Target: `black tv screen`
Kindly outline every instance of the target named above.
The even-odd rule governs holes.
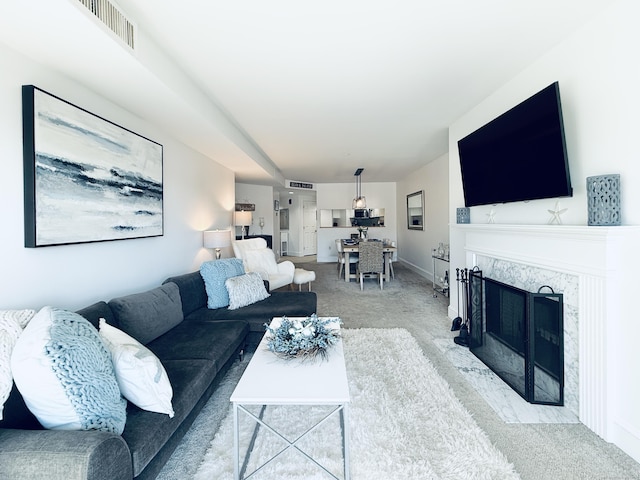
[[[458,141],[465,207],[548,198],[572,196],[572,191],[566,149],[558,83],[555,82],[472,133]]]

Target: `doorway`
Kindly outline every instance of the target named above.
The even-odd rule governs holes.
[[[315,201],[305,200],[303,203],[303,256],[312,255],[317,255],[317,204]]]

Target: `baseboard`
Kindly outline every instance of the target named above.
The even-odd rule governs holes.
[[[420,267],[399,257],[398,260],[402,265],[408,268],[426,279],[431,282],[433,280],[433,276],[432,272],[427,271]]]
[[[630,425],[624,425],[618,422],[614,421],[612,427],[611,442],[617,446],[636,461],[640,463],[640,431]]]

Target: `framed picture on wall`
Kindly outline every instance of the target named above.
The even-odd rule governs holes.
[[[31,85],[24,85],[22,89],[23,111],[23,148],[25,231],[25,247],[35,247],[159,236],[163,235],[163,146]]]

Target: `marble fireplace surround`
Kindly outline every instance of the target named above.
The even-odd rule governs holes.
[[[564,406],[571,412],[579,417],[579,391],[578,308],[578,277],[572,274],[545,269],[521,263],[488,257],[473,253],[472,263],[480,269],[484,278],[490,278],[530,292],[536,293],[541,286],[546,285],[551,287],[555,293],[563,293],[564,367]]]
[[[626,293],[617,285],[624,282],[623,259],[630,249],[622,247],[630,242],[629,236],[638,239],[638,227],[600,227],[549,225],[456,224],[451,227],[451,241],[456,251],[452,251],[452,266],[463,265],[467,268],[479,267],[485,276],[533,292],[543,285],[550,285],[556,292],[564,294],[565,406],[577,415],[581,422],[606,440],[614,441],[610,434],[614,423],[614,411],[616,390],[614,385],[616,362],[611,330],[620,327],[615,318],[625,309],[621,298]],[[451,299],[451,305],[456,305],[456,299]]]

